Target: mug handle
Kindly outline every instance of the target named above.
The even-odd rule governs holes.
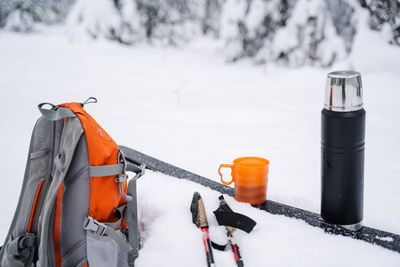
[[[223,174],[221,172],[221,168],[226,167],[228,167],[232,169],[233,167],[233,165],[231,164],[221,164],[219,167],[218,172],[221,178],[221,182],[225,185],[230,185],[233,181],[234,180],[232,176],[231,180],[228,182],[224,181],[223,176]]]

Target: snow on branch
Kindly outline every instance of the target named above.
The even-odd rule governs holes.
[[[206,35],[224,41],[224,55],[228,61],[235,61],[245,58],[250,58],[256,63],[276,62],[280,64],[296,67],[306,65],[330,66],[335,62],[347,56],[352,52],[355,37],[362,27],[359,22],[360,14],[368,14],[369,20],[365,22],[370,31],[380,32],[383,39],[395,46],[400,46],[400,0],[216,0],[42,0],[0,0],[0,28],[13,31],[28,32],[35,30],[35,24],[53,24],[66,23],[69,33],[74,40],[103,38],[130,45],[142,42],[166,45],[182,45],[197,37]]]

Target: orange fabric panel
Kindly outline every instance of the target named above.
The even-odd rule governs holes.
[[[57,267],[61,267],[62,261],[62,257],[60,247],[60,240],[61,216],[62,198],[64,191],[64,184],[61,184],[57,194],[55,212],[53,231],[53,240],[55,255],[56,265]]]
[[[96,166],[116,164],[118,163],[118,146],[107,133],[82,107],[80,103],[68,103],[60,105],[60,106],[69,108],[71,110],[77,115],[84,129],[88,148],[89,162],[91,166]],[[95,219],[102,222],[113,222],[117,220],[116,213],[116,208],[127,203],[126,201],[119,192],[118,183],[114,181],[117,176],[107,176],[103,177],[90,177],[90,192],[89,215]],[[124,186],[124,191],[127,192],[127,185],[125,181]]]
[[[29,221],[27,231],[29,233],[31,233],[33,225],[32,226],[33,222],[34,218],[35,218],[37,206],[39,201],[42,189],[44,182],[44,180],[40,182],[37,188],[35,196],[32,207]]]

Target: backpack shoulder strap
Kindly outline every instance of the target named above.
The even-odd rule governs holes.
[[[65,123],[63,132],[61,138],[59,153],[54,157],[54,166],[57,167],[53,169],[53,180],[48,190],[44,203],[41,225],[41,231],[39,253],[39,265],[44,267],[48,265],[48,246],[46,245],[49,241],[49,237],[51,229],[50,224],[51,216],[54,209],[58,190],[63,182],[67,173],[75,151],[75,149],[84,131],[78,118],[76,117],[67,117]]]
[[[54,135],[55,123],[42,117],[37,120],[33,131],[31,139],[26,167],[20,195],[17,207],[11,224],[10,229],[4,242],[4,246],[0,250],[0,265],[8,266],[17,261],[23,262],[28,265],[32,262],[37,245],[35,241],[37,232],[37,222],[42,207],[41,203],[43,198],[46,183],[49,178],[51,171],[51,164],[49,164],[52,156],[53,150]]]

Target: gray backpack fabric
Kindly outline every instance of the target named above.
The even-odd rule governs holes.
[[[76,103],[71,103],[60,106],[51,105],[51,109],[44,109],[45,104],[40,104],[39,109],[43,115],[37,121],[32,134],[24,178],[18,204],[8,233],[0,252],[0,267],[17,266],[63,267],[68,266],[120,267],[133,266],[138,255],[139,243],[139,233],[137,223],[136,179],[144,174],[145,165],[138,166],[126,163],[123,154],[119,151],[118,160],[115,164],[91,166],[89,162],[88,143],[92,146],[98,145],[92,140],[88,142],[83,120],[93,120],[92,125],[98,125],[83,109],[84,104]],[[118,194],[127,201],[120,201],[126,204],[115,207],[112,216],[118,219],[111,221],[99,221],[90,216],[89,207],[91,196],[91,183],[93,179],[112,179],[117,185],[112,193]],[[130,180],[127,186],[127,171],[132,171],[136,173],[135,177]],[[103,129],[99,126],[101,136],[106,134]],[[54,233],[57,233],[58,242],[55,242]],[[59,190],[63,190],[62,197],[58,195]],[[100,196],[106,200],[108,196]],[[102,180],[95,180],[100,184]],[[56,209],[57,204],[60,208]]]

